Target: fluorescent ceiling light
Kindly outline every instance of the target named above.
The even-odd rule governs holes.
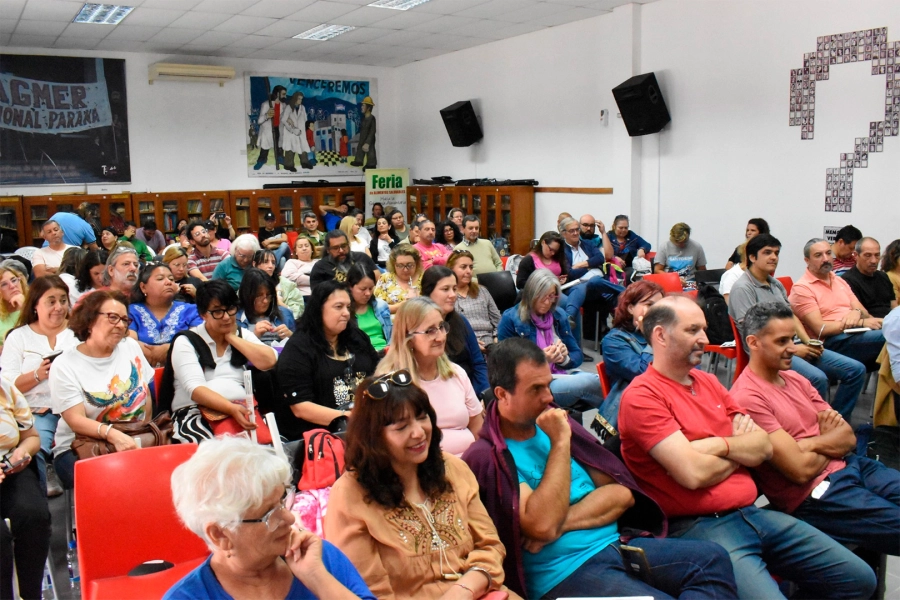
[[[383,8],[399,10],[408,10],[414,7],[428,2],[430,0],[377,0],[367,5],[370,7]]]
[[[130,6],[122,6],[107,4],[91,4],[89,3],[84,5],[80,12],[72,22],[79,23],[110,24],[115,25],[122,21],[135,8]]]
[[[319,41],[325,41],[352,30],[356,28],[352,26],[333,25],[323,24],[292,37],[295,39],[301,39]]]

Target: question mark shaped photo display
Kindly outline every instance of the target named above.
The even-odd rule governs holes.
[[[826,168],[825,212],[851,212],[854,169],[867,168],[869,154],[883,151],[884,137],[900,136],[900,41],[887,42],[887,27],[882,27],[817,37],[817,51],[804,54],[803,67],[790,70],[790,101],[789,126],[801,126],[801,140],[814,140],[815,116],[815,96],[816,82],[829,79],[830,67],[834,65],[870,61],[872,76],[886,75],[885,120],[869,122],[868,137],[855,138],[854,152],[840,153],[840,167]]]

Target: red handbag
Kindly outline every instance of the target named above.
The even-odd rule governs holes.
[[[243,428],[234,418],[218,411],[200,406],[200,411],[203,417],[208,422],[213,433],[217,437],[224,435],[240,435],[248,431]],[[254,402],[254,413],[255,417],[257,441],[259,444],[266,445],[272,444],[272,438],[271,433],[265,421],[260,414],[258,408]],[[235,402],[242,404],[244,402]]]

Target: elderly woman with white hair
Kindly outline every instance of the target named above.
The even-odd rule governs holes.
[[[258,239],[253,234],[241,234],[233,241],[230,250],[230,256],[220,262],[216,267],[212,275],[212,279],[224,279],[237,291],[240,286],[245,270],[251,266],[255,253],[261,249]]]
[[[164,596],[165,600],[213,598],[272,598],[303,599],[310,598],[345,599],[356,598],[375,599],[351,562],[336,547],[294,524],[294,516],[290,509],[294,498],[290,465],[270,449],[240,437],[224,437],[205,441],[188,461],[175,469],[171,479],[173,498],[176,511],[186,527],[206,542],[212,554],[205,562],[174,585]]]

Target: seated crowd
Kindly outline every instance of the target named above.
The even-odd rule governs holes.
[[[878,370],[900,380],[900,239],[885,248],[850,225],[832,243],[815,237],[802,248],[807,270],[788,290],[775,275],[782,246],[763,219],[750,219],[743,241],[729,258],[719,286],[750,362],[729,389],[698,367],[707,347],[707,316],[694,297],[708,259],[686,223],[677,223],[657,253],[617,215],[610,230],[595,216],[560,214],[556,230],[543,233],[509,276],[519,295],[500,309],[487,280],[506,266],[476,217],[455,208],[438,224],[419,214],[411,222],[376,203],[369,220],[352,206],[324,207],[324,232],[315,213],[304,213],[293,248],[271,212],[259,234],[235,235],[229,218],[184,223],[169,245],[153,221],[71,239],[65,233],[79,226],[68,213],[43,223],[44,248],[0,261],[0,511],[2,515],[0,597],[11,597],[14,564],[21,598],[39,597],[51,530],[47,497],[75,487],[76,448],[85,439],[107,442],[116,452],[140,451],[133,439],[112,425],[171,413],[173,443],[200,443],[199,449],[171,478],[177,515],[209,546],[210,557],[168,592],[167,598],[259,597],[318,598],[545,598],[619,596],[742,598],[783,598],[784,588],[770,574],[797,586],[809,598],[869,597],[877,584],[874,571],[845,545],[900,556],[900,473],[856,453],[852,412],[870,372]],[[251,432],[264,426],[245,402],[248,371],[260,414],[273,413],[283,441],[300,443],[311,430],[325,428],[346,440],[346,471],[334,482],[319,536],[294,524],[292,467],[262,443],[215,431]],[[582,345],[582,311],[588,306],[612,316],[612,328],[602,337],[602,368],[593,373],[578,368],[593,358]],[[598,410],[598,436],[576,419],[590,408]],[[655,277],[666,272],[683,293],[667,293]],[[756,507],[762,493],[773,511]]]

